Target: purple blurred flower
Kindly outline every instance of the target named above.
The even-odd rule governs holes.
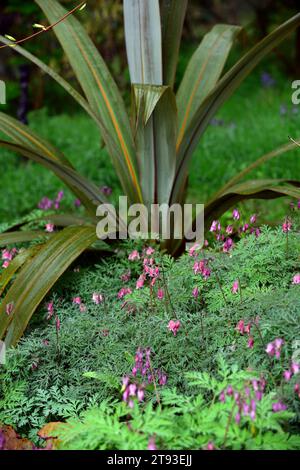
[[[43,210],[47,210],[51,209],[52,205],[53,205],[53,201],[51,200],[47,197],[43,197],[39,203],[38,204],[38,208]]]
[[[280,115],[282,116],[286,115],[288,110],[287,111],[287,106],[283,104],[281,104],[279,110]]]
[[[261,83],[263,87],[267,88],[272,87],[275,85],[276,85],[276,80],[267,72],[263,72],[261,75]]]
[[[215,126],[222,126],[224,125],[224,121],[221,119],[216,118],[212,118],[210,122],[210,125]]]
[[[228,252],[230,251],[233,246],[233,240],[230,238],[229,238],[224,242],[223,247],[223,252],[227,253]]]
[[[104,186],[101,187],[100,190],[104,195],[109,196],[112,194],[112,188],[109,187],[104,185]]]
[[[287,406],[283,403],[280,401],[273,403],[272,408],[273,412],[277,412],[284,411],[287,409]]]

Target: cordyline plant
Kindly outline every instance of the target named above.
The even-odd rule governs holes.
[[[188,0],[124,0],[124,15],[127,52],[132,88],[132,115],[130,119],[117,86],[99,52],[73,13],[86,5],[82,3],[67,13],[57,0],[36,0],[51,24],[30,37],[53,29],[71,64],[82,90],[82,95],[53,70],[19,45],[26,40],[14,41],[1,36],[1,43],[27,58],[58,82],[78,103],[96,123],[110,155],[124,192],[130,203],[184,204],[189,164],[194,151],[213,116],[261,60],[290,33],[300,25],[300,13],[280,26],[249,51],[221,78],[222,72],[233,43],[241,27],[229,25],[216,25],[203,39],[190,61],[176,95],[173,91],[182,29]],[[23,333],[33,313],[57,280],[76,258],[97,241],[95,227],[97,206],[107,202],[98,187],[79,174],[67,158],[59,150],[13,118],[0,112],[0,129],[11,141],[0,140],[0,145],[38,162],[55,173],[81,201],[87,212],[86,218],[73,215],[50,216],[51,221],[63,229],[53,234],[46,234],[46,241],[37,243],[14,258],[0,278],[0,294],[6,292],[0,306],[0,339],[5,338],[7,346],[15,345]],[[297,181],[278,180],[240,181],[255,167],[295,147],[296,143],[290,143],[262,157],[228,182],[205,206],[205,222],[207,226],[238,201],[253,198],[271,198],[287,196],[300,198]],[[0,246],[37,239],[42,234],[28,231],[14,232],[10,231],[0,235]],[[172,239],[165,244],[170,253],[178,254],[184,250],[185,241]]]

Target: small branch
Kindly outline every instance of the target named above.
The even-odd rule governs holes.
[[[293,138],[289,136],[289,139],[295,144],[300,147],[300,143],[299,143],[293,139]]]
[[[82,2],[70,11],[65,14],[64,16],[54,23],[44,28],[39,31],[24,38],[16,41],[11,41],[11,44],[5,45],[0,46],[0,50],[1,49],[9,47],[14,47],[19,44],[23,43],[37,36],[47,32],[63,21],[68,17],[74,13],[82,8],[86,3],[87,2]]]

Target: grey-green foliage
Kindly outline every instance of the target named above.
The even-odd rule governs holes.
[[[223,403],[218,400],[219,393],[230,384],[237,391],[242,391],[246,383],[258,376],[253,372],[241,372],[236,365],[230,368],[223,361],[219,361],[218,378],[205,373],[188,374],[187,379],[197,390],[193,397],[178,393],[175,389],[167,389],[161,392],[161,406],[154,407],[151,403],[143,406],[136,404],[131,411],[125,403],[104,401],[99,407],[83,412],[80,418],[70,420],[57,431],[62,443],[61,447],[65,449],[86,450],[103,449],[140,450],[147,449],[149,439],[154,438],[157,449],[204,449],[210,441],[216,448],[235,449],[300,449],[300,437],[284,431],[283,424],[292,417],[292,413],[286,411],[277,413],[272,412],[273,393],[266,395],[257,405],[257,413],[254,421],[246,416],[242,417],[240,424],[236,423],[234,417],[237,409],[231,396]],[[208,396],[203,392],[209,392]]]
[[[60,354],[58,358],[54,319],[45,321],[46,312],[43,306],[25,336],[16,349],[9,351],[7,364],[0,371],[0,419],[24,430],[32,427],[36,429],[47,421],[64,419],[80,403],[80,410],[89,407],[91,402],[99,404],[104,399],[119,398],[120,391],[116,384],[121,382],[122,377],[131,371],[136,348],[151,346],[153,353],[153,367],[162,369],[168,374],[168,386],[177,388],[180,393],[191,394],[192,390],[187,384],[185,373],[189,371],[214,371],[218,368],[216,357],[221,353],[229,364],[237,363],[240,368],[254,367],[264,372],[269,370],[269,362],[257,332],[253,330],[255,342],[253,349],[247,348],[247,338],[236,331],[235,326],[242,317],[246,322],[259,316],[259,327],[265,344],[277,337],[283,337],[285,341],[283,356],[286,367],[291,356],[293,340],[300,339],[300,306],[299,285],[292,285],[292,277],[299,271],[299,234],[290,232],[288,257],[286,253],[286,239],[280,229],[272,230],[264,228],[260,237],[248,236],[237,244],[230,256],[217,255],[214,251],[206,251],[206,256],[213,257],[212,268],[217,270],[227,301],[226,306],[213,273],[209,280],[205,281],[193,272],[193,260],[188,254],[176,261],[164,255],[163,261],[165,273],[173,307],[153,297],[151,303],[148,287],[135,291],[135,281],[142,269],[142,261],[128,262],[125,249],[94,268],[67,273],[51,295],[61,322],[61,329],[59,334]],[[136,311],[131,313],[122,307],[123,300],[117,298],[118,291],[124,285],[132,287],[133,293],[127,299],[136,306]],[[166,327],[175,314],[180,320],[182,325],[176,337]],[[293,384],[289,384],[286,392],[290,404],[300,415],[299,404],[291,390]],[[232,282],[239,277],[241,279],[243,299],[231,293]],[[106,302],[99,305],[92,304],[91,298],[94,291],[103,293],[106,297]],[[86,371],[97,371],[104,379],[101,384],[83,376]],[[80,312],[78,305],[72,305],[72,298],[79,294],[87,307],[86,312]],[[120,275],[129,269],[132,271],[132,280],[125,284],[120,280]],[[274,376],[279,383],[282,373],[282,367],[275,363]],[[191,291],[197,284],[201,290],[200,298],[192,299]],[[158,286],[164,287],[162,281],[158,281]],[[43,340],[48,340],[49,344],[45,345]],[[126,248],[133,249],[131,244]]]

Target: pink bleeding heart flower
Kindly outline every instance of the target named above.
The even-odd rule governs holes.
[[[213,442],[210,441],[210,443],[209,441],[206,447],[206,450],[212,451],[215,450],[215,446],[214,446]]]
[[[233,246],[233,240],[230,238],[229,238],[224,242],[223,247],[223,252],[226,253],[230,251]]]
[[[164,291],[162,289],[158,289],[157,296],[158,299],[161,300],[164,298]]]
[[[47,312],[48,312],[47,316],[47,320],[48,320],[53,317],[54,311],[54,302],[52,301],[47,304]]]
[[[275,349],[273,343],[268,343],[266,348],[265,350],[268,355],[273,356],[275,353]]]
[[[294,375],[298,374],[300,371],[300,365],[298,363],[294,363],[294,361],[291,365],[291,370]]]
[[[102,294],[95,292],[94,292],[92,296],[92,299],[95,304],[98,305],[103,302],[104,298]]]
[[[286,233],[290,231],[292,227],[292,225],[291,221],[287,220],[282,224],[282,229],[284,233]]]
[[[128,260],[132,261],[139,260],[140,258],[139,252],[136,250],[135,250],[131,252],[128,257]]]
[[[15,303],[11,302],[7,304],[5,310],[7,315],[9,316],[13,313],[14,309],[14,304]]]
[[[245,325],[244,320],[240,319],[242,320],[239,320],[238,325],[237,323],[236,329],[239,333],[243,335],[245,332]]]
[[[118,298],[120,299],[124,298],[127,294],[131,294],[132,292],[130,288],[122,288],[118,293]]]
[[[50,233],[54,232],[54,226],[55,228],[54,224],[48,223],[47,225],[46,223],[45,230],[46,232]]]
[[[192,292],[193,297],[196,298],[199,296],[199,291],[198,287],[195,287]]]
[[[293,279],[292,283],[295,284],[300,284],[300,275],[299,273],[297,274],[293,277]]]
[[[221,230],[221,225],[219,221],[218,220],[214,220],[212,223],[210,230],[212,232],[216,232]]]
[[[178,320],[170,320],[169,325],[168,323],[168,328],[174,335],[175,337],[181,325],[180,321]]]
[[[149,439],[148,446],[148,450],[157,450],[156,443],[155,444],[155,439],[156,438],[152,437]]]
[[[288,380],[289,382],[292,376],[292,372],[291,370],[287,370],[283,372],[283,376],[286,382],[287,381],[288,383]]]
[[[232,215],[233,219],[235,220],[239,220],[240,218],[240,214],[238,210],[236,209],[234,209]]]
[[[189,250],[189,256],[194,257],[200,249],[202,247],[197,243],[193,245]]]
[[[140,276],[137,281],[136,284],[136,289],[141,289],[144,285],[145,281],[145,277],[144,275],[140,275]]]
[[[238,292],[239,288],[239,282],[240,281],[236,280],[234,282],[231,290],[233,294],[236,294]]]
[[[269,356],[274,356],[278,359],[280,358],[281,350],[282,347],[284,343],[283,339],[279,338],[277,338],[272,342],[267,344],[266,350],[265,350]]]
[[[13,258],[13,253],[10,251],[6,249],[5,248],[2,252],[2,259],[4,260],[11,261]]]

